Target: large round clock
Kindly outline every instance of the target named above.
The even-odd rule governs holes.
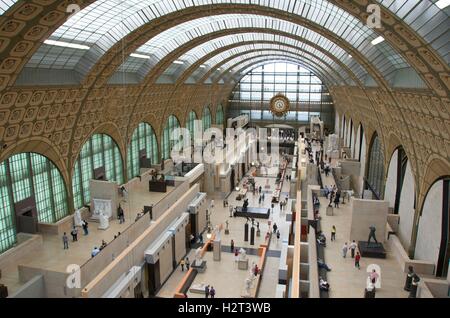
[[[276,95],[271,99],[270,104],[270,109],[273,114],[278,117],[282,117],[286,115],[289,112],[290,108],[290,102],[288,98],[282,94],[281,93]]]

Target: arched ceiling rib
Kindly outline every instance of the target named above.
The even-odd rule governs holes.
[[[276,18],[250,14],[223,14],[195,19],[178,25],[160,33],[139,48],[134,53],[149,55],[154,60],[159,60],[182,45],[199,36],[223,29],[247,27],[266,27],[291,33],[304,37],[328,49],[340,59],[346,61],[349,55],[345,53],[338,54],[332,42],[307,27],[297,25],[293,23]],[[376,46],[371,45],[370,41],[375,38],[375,33],[370,29],[362,24],[355,21],[344,23],[342,16],[334,16],[332,21],[343,24],[335,28],[332,32],[368,58],[369,62],[378,69],[385,79],[389,80],[391,74],[397,70],[409,66],[402,57],[398,54],[386,43],[382,43]],[[90,49],[84,56],[81,50],[72,49],[73,53],[66,57],[63,52],[70,52],[70,50],[44,45],[40,51],[47,50],[50,55],[41,56],[38,51],[27,66],[51,65],[55,68],[75,69],[80,73],[86,75],[89,71],[95,58]],[[141,59],[130,56],[120,69],[124,71],[137,71],[143,64]],[[318,27],[326,27],[328,21],[320,19],[316,20]],[[62,60],[66,61],[64,65],[57,63]],[[304,14],[305,18],[309,17],[309,12]],[[40,60],[36,64],[34,60]],[[101,55],[97,55],[99,60]]]
[[[238,45],[247,44],[258,44],[262,43],[267,44],[272,43],[276,45],[284,44],[293,47],[299,48],[312,54],[321,60],[326,61],[332,68],[341,69],[347,81],[351,77],[354,81],[358,79],[353,71],[329,52],[311,43],[312,45],[298,41],[292,38],[266,33],[247,33],[243,34],[229,35],[203,44],[180,56],[177,60],[182,61],[184,65],[173,64],[165,71],[164,75],[177,77],[192,66],[201,62],[200,66],[205,70],[211,67],[204,58],[213,52],[217,52],[226,47],[234,48]],[[360,67],[356,70],[361,70],[365,73]]]
[[[264,55],[258,57],[250,58],[245,61],[234,64],[234,65],[230,68],[234,70],[230,73],[229,70],[224,70],[219,76],[215,78],[215,81],[220,81],[223,77],[226,80],[231,81],[231,80],[237,83],[247,74],[249,69],[254,67],[253,65],[273,60],[275,57],[280,59],[280,56],[276,55]],[[323,84],[329,87],[333,85],[332,80],[330,83],[329,74],[323,72],[322,70],[318,69],[316,71],[312,71],[308,60],[303,61],[296,60],[291,57],[290,61],[300,65],[305,68],[309,70],[322,81]]]
[[[291,53],[302,57],[304,62],[308,62],[311,64],[310,68],[317,72],[320,70],[322,74],[327,74],[328,84],[336,84],[342,82],[346,83],[340,73],[326,66],[327,65],[311,55],[305,54],[303,52],[287,47],[282,47],[275,49],[269,47],[265,49],[263,46],[259,48],[250,49],[232,52],[230,56],[222,60],[218,59],[207,62],[212,65],[211,69],[205,72],[201,69],[198,70],[199,74],[195,74],[193,75],[200,78],[199,82],[202,83],[210,78],[212,82],[217,82],[218,78],[217,76],[232,70],[236,66],[250,57],[256,57],[262,54],[279,52],[285,54],[289,54]]]
[[[194,78],[198,78],[209,72],[214,72],[218,67],[217,65],[231,57],[240,54],[262,49],[281,49],[298,53],[314,61],[321,66],[331,74],[336,70],[341,74],[345,81],[335,81],[338,83],[350,83],[351,74],[348,74],[346,70],[340,67],[332,67],[332,60],[328,58],[320,58],[312,52],[297,48],[297,46],[276,42],[267,41],[265,42],[259,42],[255,43],[249,42],[244,42],[239,45],[237,44],[230,49],[217,54],[201,63],[206,67],[197,66],[199,67],[193,72]],[[227,65],[221,65],[221,67],[225,67]]]
[[[87,85],[103,85],[106,81],[101,73],[110,72],[111,66],[115,67],[124,51],[118,50],[121,44],[127,56],[132,49],[142,38],[143,32],[155,30],[157,34],[158,26],[172,23],[175,16],[178,21],[187,21],[189,15],[199,17],[210,14],[252,12],[284,19],[314,27],[307,20],[310,13],[312,21],[320,20],[326,23],[331,23],[335,26],[344,28],[350,23],[333,22],[337,16],[344,16],[335,12],[336,7],[351,19],[365,23],[367,16],[367,4],[378,3],[373,0],[361,1],[327,0],[293,1],[234,0],[200,1],[147,1],[141,3],[136,0],[119,1],[111,0],[78,0],[83,9],[65,24],[65,31],[61,26],[55,34],[61,31],[66,35],[75,34],[74,38],[68,42],[75,42],[78,35],[91,39],[98,37],[98,41],[88,53],[104,53],[110,39],[112,44],[123,38],[125,42],[115,46],[113,50],[103,55],[86,80]],[[449,87],[448,56],[448,43],[448,10],[437,10],[435,5],[426,0],[416,1],[397,0],[393,1],[381,1],[387,8],[381,6],[383,27],[374,31],[378,34],[382,34],[391,45],[408,61],[434,92],[441,96],[446,96]],[[13,60],[8,59],[8,69],[4,73],[2,87],[12,85],[18,73],[31,54]],[[37,7],[45,10],[42,15],[56,14],[60,18],[60,11],[64,11],[64,3],[58,5],[37,3]],[[24,5],[19,3],[4,14],[6,24]],[[2,56],[8,57],[8,53],[14,53],[14,43],[6,43]],[[40,44],[37,40],[28,50],[32,54]],[[29,20],[24,27],[27,31],[37,20]],[[49,25],[52,30],[61,19],[54,19]],[[75,28],[74,20],[78,20],[78,25],[87,26],[82,30]],[[88,57],[95,64],[95,54]],[[59,61],[65,60],[58,52]],[[162,19],[156,18],[166,14],[170,14]],[[148,21],[155,21],[154,26],[149,25]],[[375,81],[380,81],[380,77],[374,76]],[[41,33],[38,37],[43,37],[47,33]],[[302,21],[301,14],[307,15]],[[85,8],[90,2],[94,3]],[[138,32],[132,35],[133,30]],[[326,12],[329,8],[332,12]],[[144,10],[140,6],[145,6]]]
[[[335,72],[331,75],[320,65],[314,65],[315,61],[303,56],[288,51],[280,50],[261,50],[256,52],[244,53],[231,57],[222,63],[216,65],[217,68],[223,64],[227,63],[227,67],[225,67],[214,77],[210,80],[215,82],[212,83],[218,83],[225,73],[229,73],[229,69],[235,68],[239,65],[245,66],[250,61],[260,58],[274,57],[279,58],[285,56],[295,60],[302,65],[308,65],[310,70],[313,66],[314,72],[326,84],[331,86],[336,85],[337,78],[339,78],[339,74]],[[213,75],[213,71],[209,71],[203,75],[199,82],[206,82],[210,76]]]

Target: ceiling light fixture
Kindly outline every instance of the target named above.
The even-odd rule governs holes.
[[[384,37],[380,36],[378,37],[371,42],[373,44],[371,45],[376,45],[383,42],[385,40]]]
[[[85,50],[89,50],[90,48],[89,46],[72,43],[65,42],[52,40],[45,40],[44,43],[48,45],[71,48],[76,49]]]
[[[182,61],[176,60],[172,62],[175,64],[182,65],[185,63]]]
[[[450,5],[450,0],[440,0],[435,3],[436,5],[439,9],[443,9]]]
[[[129,55],[132,57],[144,59],[150,59],[150,56],[141,54],[133,53]]]
[[[206,68],[206,65],[200,65],[200,68]]]

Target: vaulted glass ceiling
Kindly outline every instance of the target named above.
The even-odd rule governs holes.
[[[297,63],[301,62],[306,65],[309,65],[309,68],[313,69],[319,76],[325,82],[329,85],[336,85],[342,81],[336,72],[328,73],[324,65],[320,63],[317,59],[300,55],[293,50],[280,51],[267,49],[263,51],[248,53],[235,58],[223,65],[220,70],[214,71],[206,82],[217,82],[225,76],[232,76],[237,70],[239,68],[245,67],[248,63],[257,61],[259,59],[271,58],[272,60],[275,58],[288,57],[293,59],[297,59]],[[205,75],[202,71],[198,70],[193,76],[198,77],[204,77]],[[231,72],[227,71],[231,70]],[[200,72],[200,74],[196,73]]]
[[[19,1],[17,0],[0,0],[0,15],[1,15],[5,12],[17,2]]]
[[[236,57],[232,60],[220,66],[223,70],[227,70],[229,67],[237,62],[241,59],[245,59],[241,54],[247,52],[254,50],[276,50],[292,52],[304,57],[307,60],[311,61],[316,65],[320,66],[323,70],[327,72],[331,75],[335,72],[342,74],[344,78],[346,73],[342,68],[336,66],[336,68],[331,68],[327,65],[317,58],[312,54],[305,53],[305,52],[295,48],[281,45],[267,44],[251,44],[232,49],[217,55],[205,62],[206,65],[210,65],[213,71],[217,68],[219,63],[226,60],[235,55],[241,55]],[[209,70],[205,68],[199,68],[199,73],[205,75]],[[331,59],[324,58],[324,62],[332,63]],[[338,81],[338,77],[335,77],[337,82],[341,82],[340,80]],[[312,69],[316,69],[316,67],[311,66]],[[349,75],[345,78],[349,79]]]
[[[386,41],[376,46],[371,45],[370,41],[376,38],[378,34],[345,11],[326,0],[306,0],[302,1],[284,0],[178,0],[171,1],[159,0],[97,0],[67,21],[51,35],[49,39],[87,45],[91,48],[87,51],[43,45],[28,63],[28,67],[76,70],[79,74],[86,75],[96,62],[115,44],[133,31],[157,18],[186,8],[214,4],[249,4],[277,9],[301,16],[333,32],[359,50],[387,79],[396,70],[410,66],[406,62]],[[447,28],[448,24],[448,8],[442,11],[431,0],[377,0],[381,4],[400,17],[428,41],[448,60],[449,45]],[[188,39],[178,34],[179,31],[166,33],[164,44],[169,46],[153,45],[151,41],[138,50],[160,57],[166,54],[165,49],[172,50]],[[205,26],[202,18],[189,22],[190,28],[200,30],[200,26]],[[16,1],[0,0],[0,10],[5,10]],[[140,62],[133,60],[135,66],[123,65],[123,71],[129,67],[135,72]],[[255,16],[262,21],[267,21],[267,17]],[[221,29],[232,26],[221,25]],[[191,38],[199,36],[191,33]],[[236,24],[236,28],[243,24]]]
[[[164,75],[176,77],[195,63],[202,60],[209,53],[226,47],[252,43],[257,44],[258,42],[273,43],[275,44],[272,46],[277,46],[281,43],[296,47],[306,51],[327,62],[332,68],[343,69],[340,65],[334,61],[327,55],[315,48],[305,43],[284,36],[262,33],[246,33],[242,34],[238,34],[221,37],[198,46],[176,59],[185,64],[174,64],[165,71]],[[349,58],[345,59],[343,64],[347,65],[355,74],[359,74],[362,78],[366,72],[360,65]],[[203,62],[201,67],[206,70],[214,65]],[[341,72],[343,73],[346,79],[350,77],[345,70]],[[221,55],[215,59],[227,58],[228,56]],[[342,57],[346,56],[342,49]],[[145,65],[149,65],[148,61]]]

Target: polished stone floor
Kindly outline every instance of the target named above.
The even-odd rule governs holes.
[[[329,294],[330,298],[360,298],[364,297],[364,291],[368,274],[366,270],[368,266],[373,264],[378,265],[381,269],[381,288],[376,290],[376,298],[408,298],[408,293],[403,290],[405,280],[405,276],[400,265],[391,251],[387,249],[387,259],[377,259],[361,258],[360,264],[362,268],[359,270],[354,267],[354,262],[349,253],[346,259],[342,257],[342,248],[345,242],[350,243],[352,240],[350,236],[352,210],[351,203],[341,204],[339,208],[334,210],[334,216],[326,216],[326,208],[330,202],[325,198],[320,198],[321,203],[320,214],[322,218],[321,227],[327,238],[327,246],[325,249],[325,261],[332,270],[327,275],[327,279],[331,287]],[[327,177],[322,173],[323,184],[329,186],[334,186],[334,179],[331,175]],[[332,225],[335,225],[337,230],[336,241],[330,242]]]
[[[48,270],[60,272],[66,272],[67,266],[73,264],[81,265],[87,262],[91,257],[92,248],[101,246],[102,239],[108,242],[113,240],[115,235],[119,232],[124,233],[128,227],[134,223],[137,214],[142,211],[144,205],[155,205],[172,191],[174,187],[168,187],[168,193],[162,193],[148,192],[148,182],[142,181],[134,186],[126,199],[126,202],[122,202],[126,221],[122,224],[119,224],[118,220],[111,220],[110,227],[106,230],[98,230],[98,223],[93,222],[89,222],[89,235],[84,236],[81,227],[78,232],[78,242],[73,243],[71,235],[68,232],[69,240],[69,249],[64,251],[63,247],[62,238],[55,235],[43,234],[43,247],[24,258],[21,263],[16,265],[23,265],[36,268],[42,268]],[[19,275],[17,266],[12,266],[7,268],[2,268],[2,281],[8,288],[9,294],[13,294],[17,290],[23,285],[19,280]]]
[[[212,252],[207,252],[204,259],[208,261],[206,272],[197,276],[193,284],[204,283],[214,286],[217,298],[230,298],[241,297],[244,289],[245,279],[249,276],[248,271],[239,270],[234,260],[234,254],[222,252],[222,259],[219,263],[212,260]],[[269,249],[273,257],[268,257],[263,273],[258,298],[274,298],[278,281],[279,256],[283,241],[288,234],[288,225],[285,221],[286,215],[285,210],[280,213],[280,206],[276,204],[269,220],[278,225],[281,236],[279,240],[273,235]],[[222,246],[229,246],[232,239],[235,243],[235,248],[256,249],[263,243],[265,234],[268,230],[268,220],[255,220],[260,222],[261,237],[255,237],[255,245],[251,246],[249,242],[244,242],[244,226],[246,222],[245,218],[234,218],[229,216],[229,208],[223,207],[223,200],[218,197],[209,196],[209,201],[214,198],[215,206],[212,210],[211,221],[213,225],[223,224],[225,228],[225,221],[229,222],[230,235],[225,235],[222,231]],[[267,171],[263,171],[264,177],[255,177],[257,188],[261,185],[266,193],[264,202],[259,206],[259,194],[254,195],[249,192],[246,196],[249,200],[249,207],[271,207],[272,192],[275,188],[275,184],[278,168],[272,168]],[[162,297],[173,297],[174,292],[184,274],[179,266],[159,292],[157,296]],[[236,201],[237,192],[233,192],[228,198],[229,205],[242,205],[243,201]],[[283,182],[282,199],[288,195],[290,187],[288,182]],[[188,293],[188,298],[205,297],[203,295]],[[260,258],[249,255],[250,265],[253,259],[256,263]],[[187,255],[191,261],[195,259],[193,250]],[[268,181],[271,189],[264,189]]]

